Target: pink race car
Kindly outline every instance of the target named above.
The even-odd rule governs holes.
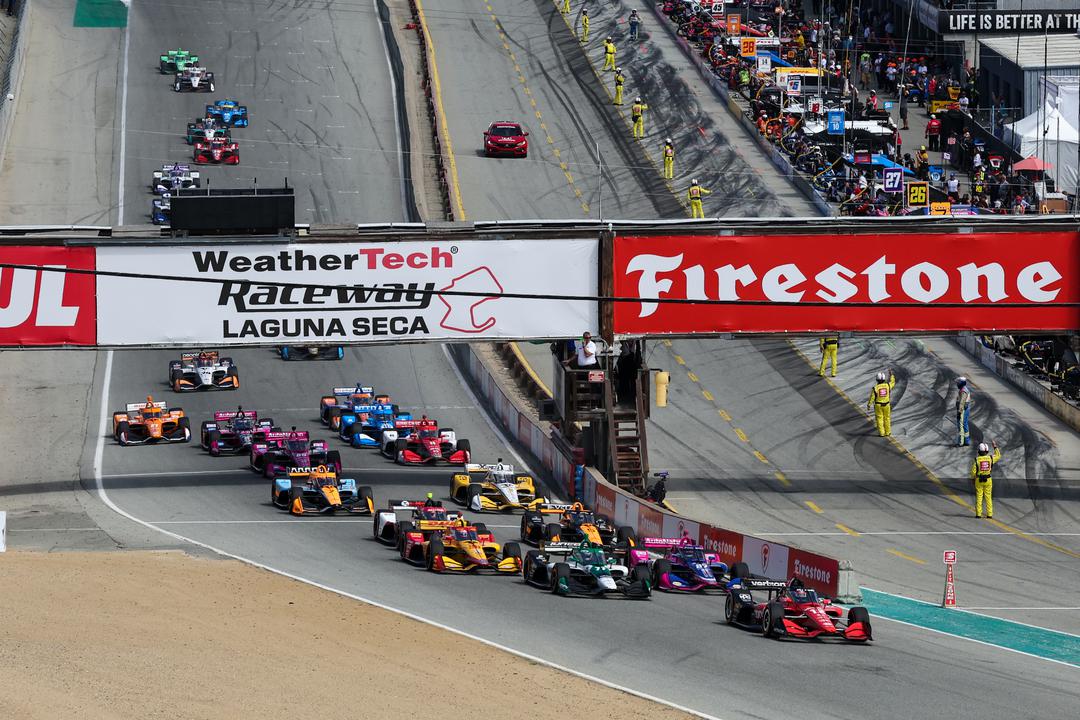
[[[709,552],[688,538],[660,538],[646,537],[641,542],[640,548],[630,550],[631,565],[648,564],[651,570],[653,587],[657,589],[680,592],[726,591],[724,579],[730,568],[714,553]],[[750,575],[744,563],[736,563],[732,570]],[[649,549],[662,550],[660,556],[656,557],[648,552]]]
[[[311,440],[308,431],[296,431],[294,427],[292,431],[267,431],[262,438],[252,442],[250,453],[250,467],[270,479],[280,472],[287,472],[291,468],[303,468],[325,466],[337,474],[341,475],[342,465],[339,451],[329,450],[327,442],[323,440]]]

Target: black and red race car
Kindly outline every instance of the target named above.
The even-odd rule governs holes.
[[[528,134],[519,123],[507,121],[492,122],[484,134],[484,146],[485,154],[489,157],[496,155],[510,155],[523,158],[528,156]]]
[[[453,428],[439,428],[436,421],[423,416],[419,419],[397,419],[394,423],[394,429],[385,429],[382,433],[381,453],[400,464],[409,465],[422,465],[442,463],[453,465],[467,465],[471,460],[471,446],[469,440],[465,439],[458,440]]]
[[[808,639],[837,639],[856,642],[872,641],[872,629],[868,611],[863,607],[853,607],[848,610],[845,618],[843,609],[833,604],[830,599],[819,595],[795,577],[788,582],[756,578],[734,578],[728,585],[728,594],[725,601],[725,618],[728,623],[760,630],[765,637]],[[765,595],[764,601],[755,595]]]
[[[195,164],[220,164],[239,165],[240,158],[238,143],[219,139],[214,139],[208,142],[204,141],[196,141],[194,145],[193,157]]]

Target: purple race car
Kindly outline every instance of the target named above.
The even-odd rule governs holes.
[[[340,475],[342,468],[340,452],[329,450],[326,440],[311,440],[308,431],[296,431],[294,427],[291,431],[267,431],[262,439],[257,439],[251,444],[250,459],[250,467],[270,479],[279,473],[287,473],[290,468],[303,468],[323,465]]]
[[[267,418],[260,421],[255,411],[247,411],[240,408],[236,411],[215,411],[213,421],[203,421],[201,428],[201,444],[214,458],[223,454],[239,454],[250,451],[252,443],[263,438],[266,433],[275,430],[272,419]]]
[[[688,538],[657,538],[647,537],[642,540],[640,548],[630,550],[631,565],[648,564],[651,570],[653,587],[662,590],[682,592],[694,592],[711,591],[726,592],[724,577],[728,572],[728,566],[714,553],[709,552]],[[662,550],[658,558],[649,553],[649,549]]]

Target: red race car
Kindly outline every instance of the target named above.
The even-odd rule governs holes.
[[[207,142],[198,140],[194,145],[194,162],[198,164],[220,164],[239,165],[240,157],[237,143],[218,139]]]
[[[805,587],[797,577],[787,582],[757,578],[737,578],[728,583],[728,595],[725,601],[725,614],[727,623],[760,630],[765,637],[782,638],[786,637],[807,639],[826,638],[863,642],[872,640],[872,630],[868,611],[862,607],[853,607],[848,610],[845,619],[843,610],[824,597],[819,597],[815,591]],[[754,596],[755,592],[767,595],[764,602]]]
[[[387,429],[382,432],[382,453],[386,456],[394,459],[397,463],[407,465],[421,465],[441,463],[453,465],[465,465],[471,461],[471,446],[469,440],[465,439],[458,440],[452,428],[439,428],[436,421],[423,416],[419,419],[395,420],[393,430]]]
[[[509,155],[523,158],[528,156],[528,134],[519,123],[507,121],[498,121],[492,123],[484,133],[484,144],[485,154],[489,157],[497,155]]]

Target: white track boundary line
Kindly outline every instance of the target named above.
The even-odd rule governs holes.
[[[326,591],[334,593],[469,639],[537,664],[570,674],[585,680],[708,720],[719,720],[723,719],[571,668],[484,638],[413,613],[308,579],[223,550],[165,529],[140,519],[120,508],[109,497],[103,485],[102,467],[105,437],[109,419],[108,402],[114,351],[108,350],[106,356],[105,375],[102,387],[98,436],[94,459],[94,472],[97,495],[105,505],[119,515],[142,526],[156,531],[176,540],[188,543],[226,557]],[[447,353],[447,358],[466,391],[476,400],[453,361]],[[492,422],[486,412],[480,411],[482,415],[499,437],[506,437]],[[532,472],[509,443],[509,449],[525,468]]]
[[[120,132],[119,166],[118,177],[118,202],[117,225],[124,226],[125,192],[126,146],[127,122],[128,84],[129,68],[130,26],[132,21],[131,0],[126,0],[128,20],[124,30],[124,53],[123,57]]]

